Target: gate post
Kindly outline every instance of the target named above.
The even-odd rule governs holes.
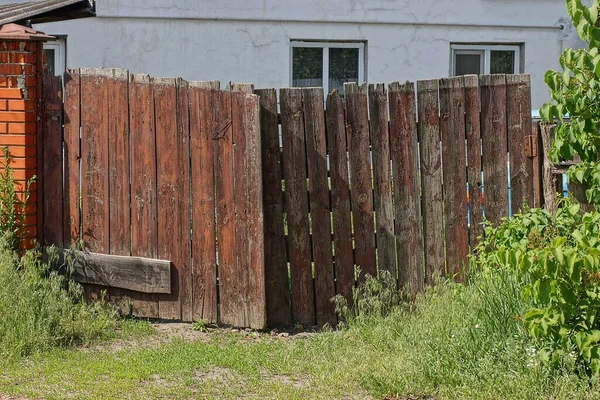
[[[17,195],[20,199],[24,200],[27,182],[36,176],[36,181],[30,187],[30,196],[25,207],[22,211],[25,215],[25,228],[22,234],[22,249],[32,248],[35,239],[40,240],[41,228],[43,220],[43,205],[39,179],[42,163],[42,128],[41,112],[43,57],[43,42],[54,38],[32,29],[16,24],[7,24],[0,27],[0,148],[7,148],[11,157]]]

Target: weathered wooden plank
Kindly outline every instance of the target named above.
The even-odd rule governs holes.
[[[107,95],[109,104],[108,117],[109,169],[109,253],[113,255],[127,256],[131,255],[131,217],[130,210],[131,198],[130,194],[129,145],[129,74],[127,70],[115,70],[112,78],[107,80]],[[115,287],[110,287],[109,294],[111,301],[115,304],[122,315],[131,315],[133,303],[131,291]]]
[[[91,252],[108,253],[109,249],[109,147],[107,131],[109,118],[108,113],[108,103],[107,82],[112,70],[90,69],[81,69],[81,153],[82,157],[81,174],[82,196],[82,230],[85,247]],[[102,291],[109,292],[107,287],[86,286],[86,295],[91,299],[99,298]]]
[[[371,170],[369,142],[369,130],[367,98],[367,88],[365,84],[359,88],[355,83],[345,83],[344,87],[346,102],[346,121],[351,183],[351,199],[353,218],[355,245],[355,262],[361,269],[362,275],[377,276],[375,253],[375,243],[373,207],[373,187],[371,177]]]
[[[189,107],[190,101],[188,83],[182,79],[177,79],[176,87],[177,101],[176,111],[177,117],[177,140],[178,178],[180,188],[178,218],[180,222],[178,233],[180,239],[178,247],[179,255],[178,261],[180,281],[179,297],[181,305],[181,319],[186,322],[193,321],[193,267],[191,249],[191,223],[190,164],[190,112]]]
[[[220,88],[220,81],[191,81],[188,83],[190,87],[202,89],[210,89],[219,90]]]
[[[562,177],[553,173],[553,164],[548,156],[550,152],[555,135],[554,130],[556,126],[554,124],[542,123],[540,125],[541,136],[543,147],[543,160],[542,177],[543,181],[542,185],[543,189],[544,208],[552,214],[556,213],[558,206],[557,201],[558,193],[562,193]]]
[[[260,118],[262,149],[262,165],[263,199],[265,234],[265,280],[267,311],[267,326],[287,326],[292,324],[287,261],[283,220],[283,207],[281,157],[279,138],[277,97],[275,89],[254,90],[259,97],[260,105]]]
[[[440,79],[439,84],[440,110],[440,127],[443,167],[443,185],[446,261],[446,273],[458,280],[464,281],[466,274],[468,251],[469,253],[467,218],[467,180],[465,142],[465,109],[464,80],[462,76],[448,79]]]
[[[314,299],[308,214],[307,179],[305,144],[304,121],[302,105],[302,90],[295,88],[280,89],[283,151],[284,162],[283,167],[283,173],[285,181],[284,206],[287,217],[289,249],[289,259],[291,271],[293,316],[294,320],[303,325],[310,326],[315,323],[315,314]]]
[[[347,148],[344,110],[341,97],[336,89],[327,96],[326,113],[327,141],[331,175],[331,203],[333,218],[333,229],[335,260],[336,294],[341,294],[348,301],[352,301],[352,289],[354,285],[354,259],[352,239],[352,233],[350,199],[350,190],[348,168]]]
[[[80,237],[80,198],[79,194],[80,187],[79,183],[80,173],[80,142],[79,138],[80,128],[80,72],[78,68],[73,70],[67,70],[64,75],[65,79],[64,86],[65,86],[64,113],[63,119],[64,127],[63,133],[64,137],[64,190],[63,194],[65,207],[64,212],[63,237],[66,244],[74,242]]]
[[[468,75],[464,77],[465,95],[465,133],[467,144],[467,177],[469,189],[469,215],[470,221],[469,236],[471,250],[477,245],[479,237],[483,235],[483,229],[482,190],[481,143],[480,109],[479,94],[479,77],[476,75]]]
[[[396,243],[397,250],[399,283],[401,288],[407,288],[410,293],[415,293],[423,289],[424,279],[423,233],[422,228],[418,141],[414,84],[407,81],[403,86],[396,82],[389,85],[390,138],[391,142],[392,174],[394,191]]]
[[[316,316],[317,324],[321,326],[328,323],[334,326],[337,322],[334,308],[331,300],[335,295],[332,246],[330,204],[329,195],[327,161],[327,151],[324,108],[324,96],[321,88],[306,88],[302,90],[304,113],[304,120],[309,186],[309,194],[312,229],[312,246],[314,269]]]
[[[247,94],[253,94],[254,92],[254,85],[250,83],[232,83],[231,88],[232,92],[239,92]]]
[[[390,142],[388,122],[388,107],[387,94],[384,84],[370,84],[369,91],[370,129],[372,147],[375,213],[376,217],[376,230],[377,258],[379,271],[386,270],[390,272],[393,277],[397,280],[396,255],[396,250],[394,230],[390,152]]]
[[[422,80],[417,82],[418,116],[418,128],[420,143],[421,177],[422,178],[423,228],[424,234],[426,283],[433,283],[437,277],[445,275],[445,263],[443,235],[443,210],[442,187],[439,121],[438,100],[438,80]]]
[[[237,281],[239,301],[240,306],[234,320],[222,322],[229,324],[256,329],[264,329],[266,325],[266,306],[264,254],[264,229],[262,205],[262,194],[259,104],[257,96],[235,91],[232,95],[232,122],[234,147],[234,177],[235,181],[234,192],[235,206],[237,265]]]
[[[43,236],[44,244],[51,245],[64,246],[63,233],[63,196],[62,133],[62,77],[55,76],[46,70],[43,77],[44,81],[43,102],[44,109],[42,131],[43,166],[41,183],[44,195],[43,202]]]
[[[216,91],[213,101],[215,123],[212,128],[212,138],[214,143],[215,159],[215,188],[217,215],[218,249],[219,261],[218,266],[220,305],[219,317],[221,322],[234,320],[239,306],[237,291],[237,282],[236,265],[237,251],[235,237],[235,186],[233,166],[233,138],[231,108],[231,92]]]
[[[179,134],[177,116],[177,101],[176,78],[153,78],[154,93],[157,164],[157,202],[158,212],[157,216],[158,236],[158,258],[173,260],[173,264],[171,280],[172,287],[169,295],[159,295],[159,318],[164,319],[181,319],[181,306],[179,298],[180,290],[180,262],[181,228],[180,211],[182,207],[181,198],[186,195],[186,189],[181,184],[180,180],[181,154],[179,154]]]
[[[506,75],[507,122],[510,163],[511,209],[513,214],[519,213],[525,203],[529,208],[534,206],[533,195],[533,159],[526,156],[525,151],[525,139],[530,136],[532,131],[531,118],[531,110],[530,77],[527,73],[523,75]]]
[[[482,159],[484,194],[485,198],[484,215],[486,220],[496,224],[502,217],[508,216],[508,193],[507,150],[506,87],[506,75],[498,75],[485,75],[480,77],[481,97],[481,130],[483,155]]]
[[[543,207],[543,194],[542,187],[543,183],[542,179],[543,175],[542,171],[543,169],[543,146],[540,129],[540,121],[535,121],[532,125],[532,140],[534,143],[536,150],[533,159],[533,182],[534,200],[533,207],[538,208]]]
[[[61,249],[57,249],[59,259],[64,261],[66,257],[72,257],[74,264],[73,279],[79,283],[101,285],[105,287],[120,288],[145,293],[170,293],[171,287],[171,262],[166,260],[151,259],[140,257],[121,256]]]
[[[215,194],[213,138],[213,130],[216,125],[214,107],[221,106],[215,102],[216,91],[201,88],[190,83],[190,124],[191,164],[192,222],[193,229],[192,234],[193,276],[193,319],[206,321],[212,323],[217,322],[217,275],[215,223]]]
[[[153,87],[148,75],[137,74],[132,76],[130,84],[130,145],[131,167],[131,192],[132,200],[131,209],[132,255],[150,258],[158,258],[158,231],[157,220],[156,143]],[[133,293],[134,302],[133,314],[139,317],[157,318],[159,314],[158,305],[158,296],[154,294]]]

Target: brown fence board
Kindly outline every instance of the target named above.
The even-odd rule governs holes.
[[[107,87],[108,107],[108,126],[109,170],[109,255],[129,256],[131,252],[131,220],[130,207],[131,199],[130,195],[129,144],[129,74],[127,70],[114,70],[113,79],[108,79],[106,83]],[[123,315],[130,315],[132,305],[132,294],[130,290],[111,287],[108,292],[111,300]]]
[[[467,144],[467,168],[469,192],[469,212],[470,217],[469,242],[472,250],[476,246],[477,240],[483,233],[483,228],[482,223],[483,219],[482,208],[482,193],[481,138],[480,112],[479,93],[479,77],[476,75],[469,75],[464,77],[465,93],[465,133]]]
[[[179,154],[179,131],[177,127],[177,99],[176,80],[171,78],[161,79],[155,78],[153,82],[155,111],[156,143],[157,159],[157,193],[158,259],[172,260],[171,277],[171,294],[159,294],[159,318],[164,319],[181,319],[181,305],[179,299],[181,277],[179,271],[180,267],[181,223],[182,225],[180,210],[182,209],[181,198],[188,194],[180,181],[181,154]]]
[[[532,126],[532,134],[536,149],[535,155],[533,158],[533,180],[534,202],[533,207],[540,208],[544,206],[543,185],[543,164],[544,158],[543,149],[543,145],[540,128],[540,121],[533,121]]]
[[[336,293],[345,297],[348,301],[352,300],[352,289],[354,285],[354,257],[352,239],[351,213],[346,134],[344,110],[341,97],[337,91],[334,91],[327,96],[326,115],[327,138],[331,177],[331,203],[333,218],[333,229],[335,261]]]
[[[130,145],[131,167],[131,190],[132,202],[131,207],[132,221],[131,225],[132,235],[132,255],[150,258],[158,258],[158,229],[157,222],[156,143],[153,90],[150,78],[146,75],[136,74],[130,82]],[[158,296],[153,294],[133,293],[134,302],[133,307],[133,312],[135,316],[154,318],[159,317],[158,302]]]
[[[190,82],[190,123],[191,167],[192,219],[193,294],[193,320],[205,320],[210,323],[217,323],[217,273],[215,231],[216,227],[215,214],[213,135],[213,129],[215,125],[215,115],[211,105],[217,92],[212,90],[203,89]]]
[[[43,103],[44,107],[44,119],[42,127],[42,134],[43,166],[41,173],[42,177],[41,182],[44,195],[43,206],[43,237],[45,245],[54,244],[63,247],[63,200],[62,196],[63,178],[62,149],[62,77],[55,76],[46,70],[43,77],[44,81]]]
[[[72,70],[67,70],[64,75],[64,112],[63,119],[64,127],[63,131],[64,141],[64,187],[63,196],[65,204],[64,212],[63,237],[66,245],[76,241],[80,236],[80,199],[79,195],[80,181],[80,140],[79,136],[80,130],[80,69],[74,69]]]
[[[522,208],[523,204],[533,207],[534,203],[533,198],[534,194],[532,182],[533,176],[533,159],[526,156],[525,151],[525,139],[532,134],[530,75],[506,75],[507,117],[508,140],[509,146],[510,166],[511,209],[513,214],[518,213]]]
[[[344,88],[347,108],[346,117],[348,148],[350,164],[351,196],[355,244],[355,260],[361,271],[361,276],[368,274],[372,276],[377,276],[377,271],[375,255],[375,241],[373,211],[373,187],[371,177],[371,170],[369,140],[368,104],[366,84],[360,87],[353,83],[345,83]]]
[[[108,111],[107,74],[111,70],[81,69],[81,154],[82,158],[81,175],[82,199],[82,232],[86,249],[99,253],[108,253],[109,247],[109,147],[107,131],[109,118]],[[108,287],[88,285],[85,287],[87,296],[93,299],[100,297],[101,291],[108,290]]]
[[[418,130],[420,142],[422,189],[424,243],[425,249],[426,283],[432,283],[435,276],[445,275],[443,229],[443,219],[442,178],[442,171],[440,149],[439,115],[438,106],[438,80],[423,80],[417,82],[418,114]]]
[[[507,156],[506,83],[505,75],[483,75],[481,79],[481,128],[483,155],[482,159],[484,192],[484,212],[486,220],[495,223],[508,215],[508,189]]]
[[[274,89],[254,90],[260,101],[260,118],[262,149],[263,202],[264,212],[265,238],[265,276],[267,311],[267,326],[287,326],[291,324],[291,307],[288,280],[288,272],[283,219],[283,208],[281,157],[279,142],[277,95]]]
[[[370,131],[372,147],[375,215],[376,225],[377,260],[379,271],[386,270],[390,272],[393,278],[397,279],[396,258],[396,249],[394,231],[394,225],[390,155],[390,140],[388,122],[388,99],[384,84],[369,85]]]
[[[327,323],[335,325],[337,321],[331,300],[335,295],[332,246],[330,204],[329,196],[327,162],[327,149],[326,140],[323,90],[319,88],[307,88],[302,91],[303,96],[304,120],[309,186],[310,209],[312,228],[312,246],[314,267],[316,316],[318,325],[322,326]]]
[[[283,150],[284,163],[283,168],[285,183],[284,201],[288,227],[289,257],[291,272],[293,317],[299,324],[310,326],[315,323],[315,314],[310,245],[309,225],[308,214],[307,175],[305,153],[305,142],[304,123],[302,105],[302,90],[294,88],[280,90]]]
[[[389,85],[390,138],[391,142],[392,171],[394,191],[396,244],[398,263],[398,275],[400,287],[408,286],[413,293],[422,289],[424,284],[423,238],[421,212],[420,179],[418,153],[417,129],[414,84],[408,82],[401,86],[396,82]]]
[[[237,250],[235,244],[235,219],[233,157],[233,149],[231,111],[231,93],[216,91],[213,100],[213,106],[217,123],[213,128],[212,136],[215,149],[215,191],[217,207],[218,268],[220,303],[220,321],[232,321],[238,311],[238,304],[236,294],[237,287],[236,270],[236,264]]]
[[[443,171],[443,190],[445,222],[445,238],[447,273],[459,280],[464,280],[469,249],[468,242],[467,211],[467,190],[465,140],[465,109],[464,80],[462,76],[439,80],[440,114],[440,128],[442,149]]]

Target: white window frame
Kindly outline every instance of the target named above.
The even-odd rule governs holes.
[[[358,85],[362,84],[365,80],[365,42],[320,42],[312,41],[292,40],[290,44],[289,83],[291,88],[293,85],[293,49],[296,47],[305,48],[303,47],[319,48],[323,48],[323,89],[326,96],[329,92],[329,48],[355,48],[359,49],[358,81]]]
[[[470,44],[451,44],[450,76],[455,76],[456,62],[456,54],[482,54],[482,66],[481,68],[482,74],[490,74],[491,58],[491,51],[514,51],[515,55],[514,68],[513,74],[520,74],[521,52],[521,46],[517,44],[513,45],[498,45],[488,44],[484,45]]]
[[[55,64],[55,73],[62,76],[66,69],[66,39],[57,39],[59,40],[45,42],[43,45],[43,49],[50,49],[54,50],[55,58],[54,62]]]

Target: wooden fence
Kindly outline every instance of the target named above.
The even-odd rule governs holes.
[[[253,91],[251,85],[235,85],[221,92],[217,83],[196,83],[128,74],[122,70],[70,70],[65,76],[63,138],[52,112],[60,107],[59,84],[47,82],[45,152],[44,180],[65,178],[62,194],[57,185],[46,197],[45,243],[67,246],[71,240],[82,237],[88,249],[98,253],[141,256],[172,261],[172,292],[159,295],[108,288],[109,297],[120,304],[132,302],[134,315],[215,322],[239,326],[264,327],[265,315],[269,325],[337,323],[330,299],[338,293],[349,298],[355,283],[355,267],[360,267],[362,276],[387,270],[400,284],[416,292],[442,275],[463,278],[469,251],[482,231],[483,218],[495,222],[525,205],[541,205],[541,164],[531,120],[529,75],[470,76],[418,82],[385,86],[346,84],[343,95],[334,91],[325,98],[321,88],[292,88],[279,90],[267,89]],[[87,287],[91,295],[102,288]]]

